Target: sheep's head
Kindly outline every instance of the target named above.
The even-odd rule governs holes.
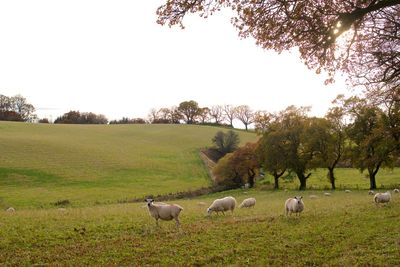
[[[294,199],[296,199],[297,203],[300,204],[302,203],[302,198],[304,197],[300,196],[295,196]]]
[[[147,205],[150,206],[152,202],[153,204],[154,200],[154,199],[149,198],[144,200],[146,201],[144,202],[147,202]]]
[[[207,214],[210,215],[211,215],[212,211],[212,209],[210,208],[207,209]]]

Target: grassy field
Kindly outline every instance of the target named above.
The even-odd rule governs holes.
[[[363,173],[356,169],[350,168],[338,168],[335,170],[336,184],[337,189],[368,189],[370,185],[367,171]],[[391,189],[400,187],[400,168],[388,169],[381,168],[377,175],[377,186],[382,189],[386,188]],[[307,179],[307,188],[314,189],[327,190],[331,188],[331,186],[327,178],[327,169],[317,169],[309,171],[313,174]],[[280,186],[283,190],[285,188],[292,189],[297,189],[299,186],[298,178],[294,176],[289,179],[280,178]],[[266,175],[266,177],[258,182],[261,187],[272,188],[274,181],[272,175]]]
[[[400,194],[393,194],[393,202],[386,206],[378,207],[372,201],[372,196],[368,195],[367,190],[354,191],[346,194],[342,191],[333,192],[331,197],[322,196],[323,191],[303,191],[305,209],[300,218],[284,218],[283,213],[284,201],[289,197],[300,194],[298,191],[287,191],[238,190],[202,197],[198,199],[174,201],[184,207],[181,217],[182,225],[180,230],[176,230],[174,222],[160,222],[161,228],[156,228],[154,219],[149,216],[144,203],[117,204],[61,209],[42,209],[24,210],[13,213],[0,212],[0,266],[30,266],[34,265],[67,266],[400,266]],[[253,196],[257,198],[256,208],[251,209],[237,209],[232,215],[205,217],[205,210],[213,199],[223,195],[234,195],[239,202],[247,197]],[[309,199],[311,194],[317,195],[318,199]]]
[[[0,122],[0,207],[11,206],[20,207],[46,207],[57,201],[67,199],[76,206],[110,203],[151,194],[155,195],[199,188],[210,184],[208,175],[199,156],[199,149],[211,145],[211,139],[220,128],[205,126],[171,125],[73,125],[39,124]],[[242,143],[256,140],[256,134],[238,130]]]

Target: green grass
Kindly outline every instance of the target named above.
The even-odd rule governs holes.
[[[18,210],[13,214],[0,211],[0,266],[30,266],[34,265],[67,266],[400,266],[400,234],[399,230],[400,208],[400,194],[394,194],[392,203],[386,206],[378,207],[372,201],[372,196],[368,195],[366,189],[347,194],[342,191],[333,192],[331,197],[324,197],[321,191],[311,191],[303,192],[305,209],[300,218],[284,218],[283,213],[283,203],[289,197],[300,194],[298,191],[271,191],[253,190],[247,191],[238,190],[201,197],[197,199],[174,201],[184,207],[181,217],[182,225],[180,230],[176,230],[174,222],[160,222],[161,228],[156,228],[154,219],[149,216],[144,203],[117,204],[74,208],[69,208],[65,210],[51,209]],[[254,196],[257,200],[256,208],[235,210],[234,215],[205,217],[205,210],[214,198],[228,194],[236,197],[239,202],[247,197]],[[309,199],[310,194],[318,195],[318,199]]]
[[[0,207],[11,206],[20,207],[46,207],[59,200],[68,199],[74,206],[90,205],[101,203],[115,203],[120,200],[151,194],[155,195],[194,189],[210,185],[208,174],[199,156],[199,149],[211,145],[211,139],[220,128],[205,126],[171,125],[77,125],[35,124],[0,122]],[[242,142],[256,141],[256,134],[238,131]]]
[[[336,184],[337,189],[367,189],[371,186],[366,172],[362,173],[358,170],[353,168],[338,168],[335,170]],[[400,187],[400,168],[388,169],[381,168],[376,176],[377,186],[382,189],[387,188],[395,188]],[[317,169],[315,170],[311,170],[312,174],[307,180],[307,188],[312,189],[316,189],[327,190],[331,188],[330,182],[328,181],[327,174],[327,169]],[[280,187],[283,188],[297,189],[299,186],[298,178],[294,174],[290,179],[280,178]],[[274,182],[273,177],[267,174],[264,179],[260,180],[259,183],[262,186],[272,187]]]

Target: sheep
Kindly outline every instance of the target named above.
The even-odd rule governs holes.
[[[399,193],[400,191],[400,190],[396,188],[396,189],[393,190],[394,193]]]
[[[179,217],[180,212],[184,209],[182,207],[176,204],[156,203],[155,204],[153,199],[146,199],[148,209],[151,216],[155,218],[156,222],[156,225],[159,226],[158,221],[159,219],[164,220],[170,220],[175,219],[178,228],[180,224]]]
[[[345,193],[351,193],[351,190],[345,190]]]
[[[237,203],[235,199],[235,198],[231,196],[230,196],[220,199],[216,199],[207,210],[208,215],[210,216],[212,212],[217,212],[217,215],[220,211],[221,212],[224,214],[226,214],[223,212],[230,210],[232,213],[232,215]]]
[[[309,198],[312,199],[316,199],[319,197],[316,195],[310,195]]]
[[[303,197],[301,196],[295,196],[294,198],[290,198],[286,200],[285,205],[285,215],[287,216],[293,213],[296,213],[298,216],[304,209],[304,204],[302,200]]]
[[[370,195],[374,195],[376,193],[372,190],[369,190],[368,194]]]
[[[254,198],[247,198],[246,200],[245,198],[239,206],[239,208],[247,208],[254,207],[256,203],[256,199]]]
[[[375,194],[373,199],[376,204],[381,203],[387,203],[391,200],[391,196],[390,191],[385,192],[387,193],[379,193]]]
[[[331,193],[326,192],[325,191],[324,196],[331,196]]]
[[[11,207],[10,207],[6,209],[6,212],[8,212],[12,213],[16,211],[15,208]]]

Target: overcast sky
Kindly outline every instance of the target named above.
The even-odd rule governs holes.
[[[178,27],[171,28],[156,24],[155,10],[164,0],[62,0],[14,0],[0,2],[0,94],[10,96],[21,94],[36,107],[39,117],[55,118],[70,110],[100,113],[111,119],[118,119],[122,117],[146,117],[151,108],[171,107],[187,100],[196,100],[201,107],[226,104],[237,105],[245,104],[256,110],[279,111],[290,105],[312,106],[312,115],[323,116],[337,94],[348,92],[344,83],[340,78],[334,85],[325,86],[323,82],[325,77],[307,69],[296,52],[279,54],[258,48],[252,39],[241,40],[231,23],[228,12],[218,13],[206,20],[190,14],[184,21],[186,29],[182,30]]]

